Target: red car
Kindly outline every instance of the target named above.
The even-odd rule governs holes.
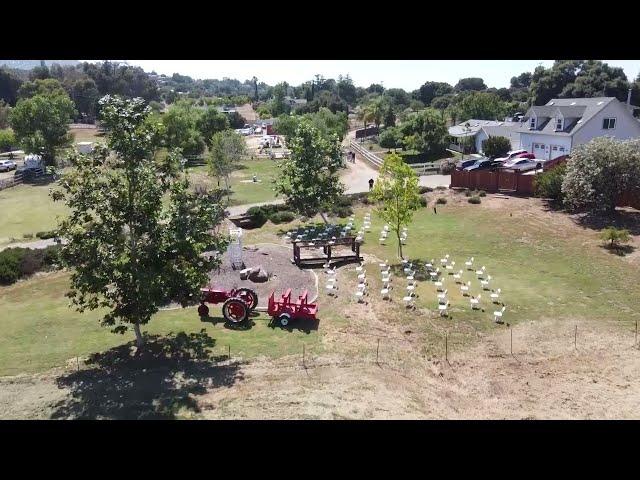
[[[524,153],[517,155],[516,158],[522,158],[531,159],[535,159],[535,155],[531,153]]]

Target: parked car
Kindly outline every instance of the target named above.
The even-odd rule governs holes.
[[[17,165],[16,162],[9,160],[0,160],[0,172],[6,172],[17,169]]]
[[[507,156],[498,158],[495,160],[500,161],[507,162],[507,161],[517,157],[518,155],[528,153],[526,150],[522,149],[518,150],[515,150],[507,152]]]
[[[461,170],[465,169],[465,168],[470,166],[476,163],[476,159],[468,159],[470,160],[459,161],[456,165],[456,169]]]
[[[533,160],[529,159],[523,159],[517,163],[506,168],[516,171],[523,172],[536,169],[537,170],[543,168],[543,162],[537,159]]]
[[[491,159],[486,157],[482,157],[484,158],[477,159],[474,164],[468,166],[463,169],[464,171],[481,170],[489,170],[493,169],[498,168],[503,164],[502,160],[496,159]]]
[[[530,153],[526,152],[528,153],[523,153],[518,155],[516,158],[520,158],[535,159],[535,155],[532,153]]]
[[[502,168],[510,168],[517,165],[525,164],[532,161],[535,161],[535,159],[523,158],[515,158],[511,160],[503,163],[501,167]]]

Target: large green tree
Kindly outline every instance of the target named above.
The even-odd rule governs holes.
[[[299,123],[294,134],[288,138],[287,144],[291,152],[290,157],[280,162],[279,167],[280,173],[274,181],[275,194],[284,196],[287,203],[296,211],[302,215],[311,216],[319,212],[326,221],[324,214],[330,204],[344,192],[344,186],[339,182],[338,173],[342,165],[342,155],[339,141],[337,136],[333,134],[327,137],[306,118]]]
[[[412,220],[414,212],[420,207],[420,199],[418,183],[418,178],[413,169],[403,161],[401,157],[394,153],[386,156],[379,174],[378,178],[370,195],[372,199],[379,205],[376,210],[378,214],[390,227],[396,235],[398,242],[398,252],[399,258],[403,258],[401,235],[403,227],[408,227]]]
[[[453,89],[456,91],[479,91],[486,90],[487,87],[482,78],[474,77],[460,79]]]
[[[455,107],[457,112],[458,121],[465,121],[470,119],[501,120],[506,114],[508,110],[507,104],[500,99],[496,94],[484,92],[468,92]]]
[[[18,92],[18,97],[21,99],[25,99],[30,98],[36,95],[67,95],[67,92],[58,80],[51,78],[45,79],[36,79],[33,81],[29,81],[22,84]]]
[[[436,154],[442,152],[446,145],[448,131],[444,120],[439,112],[430,108],[410,115],[399,127],[403,135],[405,144],[409,147],[426,154]]]
[[[208,107],[196,120],[196,127],[207,145],[211,145],[212,138],[215,133],[220,132],[229,128],[229,121],[225,114],[212,107]]]
[[[193,107],[185,102],[180,102],[171,106],[162,117],[162,121],[166,129],[165,144],[169,149],[179,148],[185,156],[190,156],[201,155],[205,148],[205,143],[201,134],[197,127],[199,112]]]
[[[574,148],[567,163],[567,168],[562,185],[562,192],[566,206],[575,209],[584,209],[592,211],[600,211],[610,214],[614,213],[617,200],[624,192],[640,190],[640,141],[636,140],[619,141],[609,137],[597,137],[587,143]]]
[[[100,100],[102,121],[109,126],[108,148],[99,146],[92,155],[72,155],[73,170],[60,181],[62,189],[53,193],[54,200],[65,201],[71,213],[59,226],[60,235],[69,242],[61,248],[64,265],[72,269],[69,297],[77,310],[107,309],[100,322],[117,333],[124,333],[129,327],[133,327],[139,347],[145,342],[140,327],[149,322],[160,306],[171,300],[187,305],[198,298],[199,290],[208,280],[208,272],[218,265],[216,257],[202,255],[207,250],[225,251],[226,239],[211,232],[225,215],[218,194],[192,193],[186,175],[165,175],[153,159],[153,152],[159,144],[160,126],[146,121],[149,110],[142,99],[127,100],[108,96]]]
[[[69,132],[69,124],[75,113],[73,103],[66,94],[42,95],[38,94],[31,98],[19,100],[11,112],[10,123],[18,141],[26,153],[40,153],[47,164],[53,164],[58,150],[71,144],[73,139]]]
[[[11,109],[11,108],[4,100],[0,99],[0,129],[8,128],[9,124],[9,117]]]
[[[429,106],[433,100],[435,98],[452,93],[453,87],[447,83],[443,82],[437,82],[429,81],[424,84],[414,93],[414,97],[419,100],[423,102],[425,106]]]
[[[23,81],[5,67],[0,67],[0,98],[13,107],[18,99],[18,91]]]

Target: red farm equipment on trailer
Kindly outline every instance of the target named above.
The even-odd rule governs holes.
[[[308,320],[315,320],[318,310],[318,304],[308,303],[308,291],[306,290],[299,296],[297,302],[291,300],[291,289],[287,289],[277,300],[273,291],[268,300],[268,314],[279,322],[281,326],[287,326],[291,320],[303,319]]]
[[[201,304],[198,309],[198,313],[201,318],[209,316],[209,308],[205,303],[217,304],[222,303],[222,314],[226,321],[233,323],[240,323],[246,320],[251,312],[255,309],[258,303],[258,297],[256,292],[247,288],[232,289],[228,291],[220,289],[210,288],[201,288],[202,295]]]

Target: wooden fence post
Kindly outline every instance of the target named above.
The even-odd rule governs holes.
[[[574,348],[577,349],[577,325],[575,325],[574,343]]]
[[[231,358],[231,356],[230,351],[231,353],[230,347],[230,343],[228,346],[228,357],[229,361]]]
[[[378,337],[377,343],[376,358],[376,362],[379,366],[379,351],[380,339]]]
[[[445,358],[448,363],[448,332],[445,332]]]

